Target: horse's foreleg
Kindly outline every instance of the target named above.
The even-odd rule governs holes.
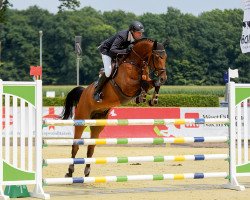
[[[85,127],[81,126],[76,126],[75,128],[75,132],[74,139],[80,139],[83,131]],[[75,158],[76,155],[79,149],[79,145],[72,145],[71,158]],[[74,164],[70,164],[68,169],[68,173],[66,173],[65,177],[72,177],[74,170]]]
[[[158,104],[158,100],[159,92],[160,87],[158,86],[154,88],[156,89],[155,90],[151,99],[152,100],[149,100],[148,104],[151,106],[153,106],[157,104]]]
[[[146,102],[146,97],[147,93],[143,90],[139,96],[137,96],[135,100],[136,104],[142,103]]]
[[[158,104],[158,98],[159,94],[154,91],[154,93],[152,97],[148,102],[149,106],[153,106],[157,104]]]

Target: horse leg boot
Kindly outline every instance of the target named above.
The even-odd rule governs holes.
[[[99,78],[97,84],[95,88],[94,94],[93,96],[95,101],[99,103],[100,102],[102,102],[102,90],[105,84],[109,79],[105,74],[102,74]]]

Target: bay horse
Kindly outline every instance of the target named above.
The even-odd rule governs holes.
[[[93,95],[95,87],[95,82],[85,88],[81,87],[77,87],[71,90],[66,97],[62,118],[65,119],[72,118],[73,114],[73,107],[76,106],[74,119],[107,119],[110,108],[115,107],[128,102],[137,97],[141,94],[143,87],[144,94],[155,86],[155,90],[153,98],[150,104],[157,103],[157,99],[160,86],[165,83],[167,78],[166,71],[166,63],[167,55],[163,44],[148,38],[144,38],[135,42],[131,52],[119,62],[119,66],[116,75],[107,82],[102,91],[103,93],[103,101],[98,103],[93,99]],[[90,126],[91,138],[98,138],[100,133],[104,128],[104,126]],[[80,139],[85,126],[76,126],[75,128],[74,139]],[[94,152],[95,145],[89,145],[87,148],[87,157],[91,158]],[[72,145],[71,157],[75,158],[80,145]],[[68,169],[68,173],[66,173],[65,177],[72,177],[74,170],[74,164],[70,164]],[[90,175],[90,164],[87,164],[84,171],[85,178]]]

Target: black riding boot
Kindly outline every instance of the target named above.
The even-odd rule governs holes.
[[[94,96],[93,96],[95,101],[98,102],[102,102],[102,91],[103,87],[108,80],[108,76],[107,78],[105,74],[102,74],[101,77],[99,77],[96,87],[95,86]]]

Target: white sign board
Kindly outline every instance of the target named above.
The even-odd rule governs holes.
[[[240,42],[240,46],[241,46],[242,53],[245,53],[250,52],[250,0],[243,0],[243,4],[244,8],[243,7],[244,13],[244,14],[242,26],[242,34]]]

